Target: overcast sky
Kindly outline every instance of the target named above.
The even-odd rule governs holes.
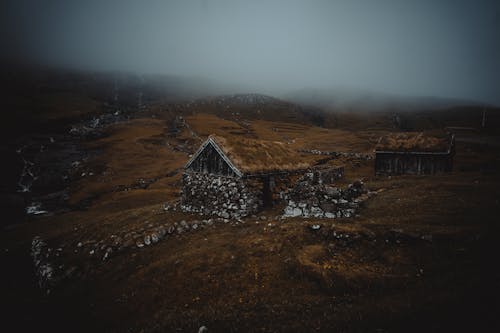
[[[327,88],[333,86],[347,86],[397,94],[454,97],[477,100],[500,105],[500,1],[423,0],[417,1],[393,0],[181,0],[177,1],[87,0],[8,0],[1,3],[2,59],[21,59],[56,65],[98,70],[125,70],[143,73],[157,73],[204,77],[249,85],[277,93],[307,87]]]

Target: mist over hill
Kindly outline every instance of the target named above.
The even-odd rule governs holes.
[[[330,89],[322,89],[306,88],[287,93],[282,97],[288,100],[296,103],[320,107],[326,110],[346,112],[344,111],[378,112],[385,111],[398,112],[445,109],[460,106],[482,106],[486,104],[471,100],[431,96],[407,96],[346,87],[337,87]]]

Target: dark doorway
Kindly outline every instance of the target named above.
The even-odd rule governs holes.
[[[263,188],[262,192],[263,198],[263,206],[266,207],[272,207],[273,205],[273,201],[272,190],[274,183],[274,179],[271,178],[273,177],[266,177],[262,179],[263,181]]]

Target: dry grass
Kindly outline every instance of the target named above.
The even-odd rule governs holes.
[[[247,174],[264,173],[278,172],[283,170],[288,171],[307,168],[309,165],[303,161],[302,157],[294,150],[289,148],[285,143],[274,141],[269,141],[250,139],[246,138],[232,137],[230,139],[214,135],[210,137],[217,143],[239,170]]]
[[[88,163],[109,173],[80,178],[72,189],[71,199],[74,204],[93,197],[87,209],[51,216],[35,218],[32,222],[2,234],[2,259],[8,269],[2,276],[3,294],[20,329],[29,326],[26,316],[41,327],[58,330],[119,332],[126,331],[160,332],[181,331],[194,332],[204,324],[213,332],[258,331],[263,332],[372,331],[379,328],[384,331],[473,330],[475,325],[488,325],[488,314],[496,311],[480,296],[495,289],[493,267],[498,234],[499,174],[480,172],[481,162],[497,160],[500,152],[494,149],[479,152],[479,145],[458,145],[455,171],[449,175],[384,177],[373,175],[373,162],[348,159],[333,162],[346,164],[346,181],[363,178],[369,188],[381,192],[365,203],[356,219],[276,219],[279,209],[262,212],[269,219],[248,218],[240,225],[220,224],[194,232],[168,237],[156,245],[123,252],[104,262],[82,253],[66,256],[64,264],[78,267],[79,275],[63,283],[47,297],[33,292],[28,251],[31,238],[39,233],[54,248],[62,245],[71,253],[78,242],[87,239],[101,239],[123,231],[136,229],[149,222],[192,220],[202,217],[160,210],[162,202],[178,198],[180,173],[174,174],[188,161],[188,153],[176,149],[184,144],[193,151],[201,142],[186,129],[175,139],[165,135],[166,123],[159,120],[139,119],[111,127],[108,137],[91,142],[89,146],[102,152]],[[352,131],[259,120],[249,121],[250,127],[209,115],[198,114],[187,118],[190,128],[203,139],[212,132],[234,141],[251,139],[281,141],[278,146],[337,151],[371,151],[376,138],[389,129]],[[144,188],[131,188],[140,178],[157,180]],[[432,241],[421,240],[420,235],[432,235]],[[309,227],[314,224],[322,225],[318,232]],[[33,319],[47,318],[42,323]]]
[[[403,133],[392,133],[382,137],[377,144],[375,149],[378,151],[385,151],[406,152],[410,151],[417,152],[447,152],[451,146],[451,136],[447,134],[443,133],[439,135],[435,133],[431,134],[420,132],[405,132]]]
[[[99,155],[90,161],[86,175],[73,184],[71,194],[70,203],[74,205],[84,200],[93,199],[97,197],[107,196],[113,201],[118,194],[113,192],[134,188],[139,188],[145,184],[153,184],[158,181],[164,183],[175,183],[180,180],[182,169],[188,158],[187,154],[174,149],[179,142],[175,140],[168,141],[164,134],[166,125],[162,120],[148,119],[139,119],[112,126],[109,131],[109,135],[88,144],[89,149],[100,151]],[[163,201],[176,194],[172,186],[157,189],[157,193],[163,192]],[[92,175],[87,175],[93,170],[102,170]]]

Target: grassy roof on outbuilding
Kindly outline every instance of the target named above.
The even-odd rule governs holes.
[[[391,133],[380,138],[380,139],[375,148],[375,152],[421,152],[446,153],[450,151],[453,143],[453,137],[449,133],[441,132],[434,132],[430,133],[422,132],[401,132],[397,133]]]

